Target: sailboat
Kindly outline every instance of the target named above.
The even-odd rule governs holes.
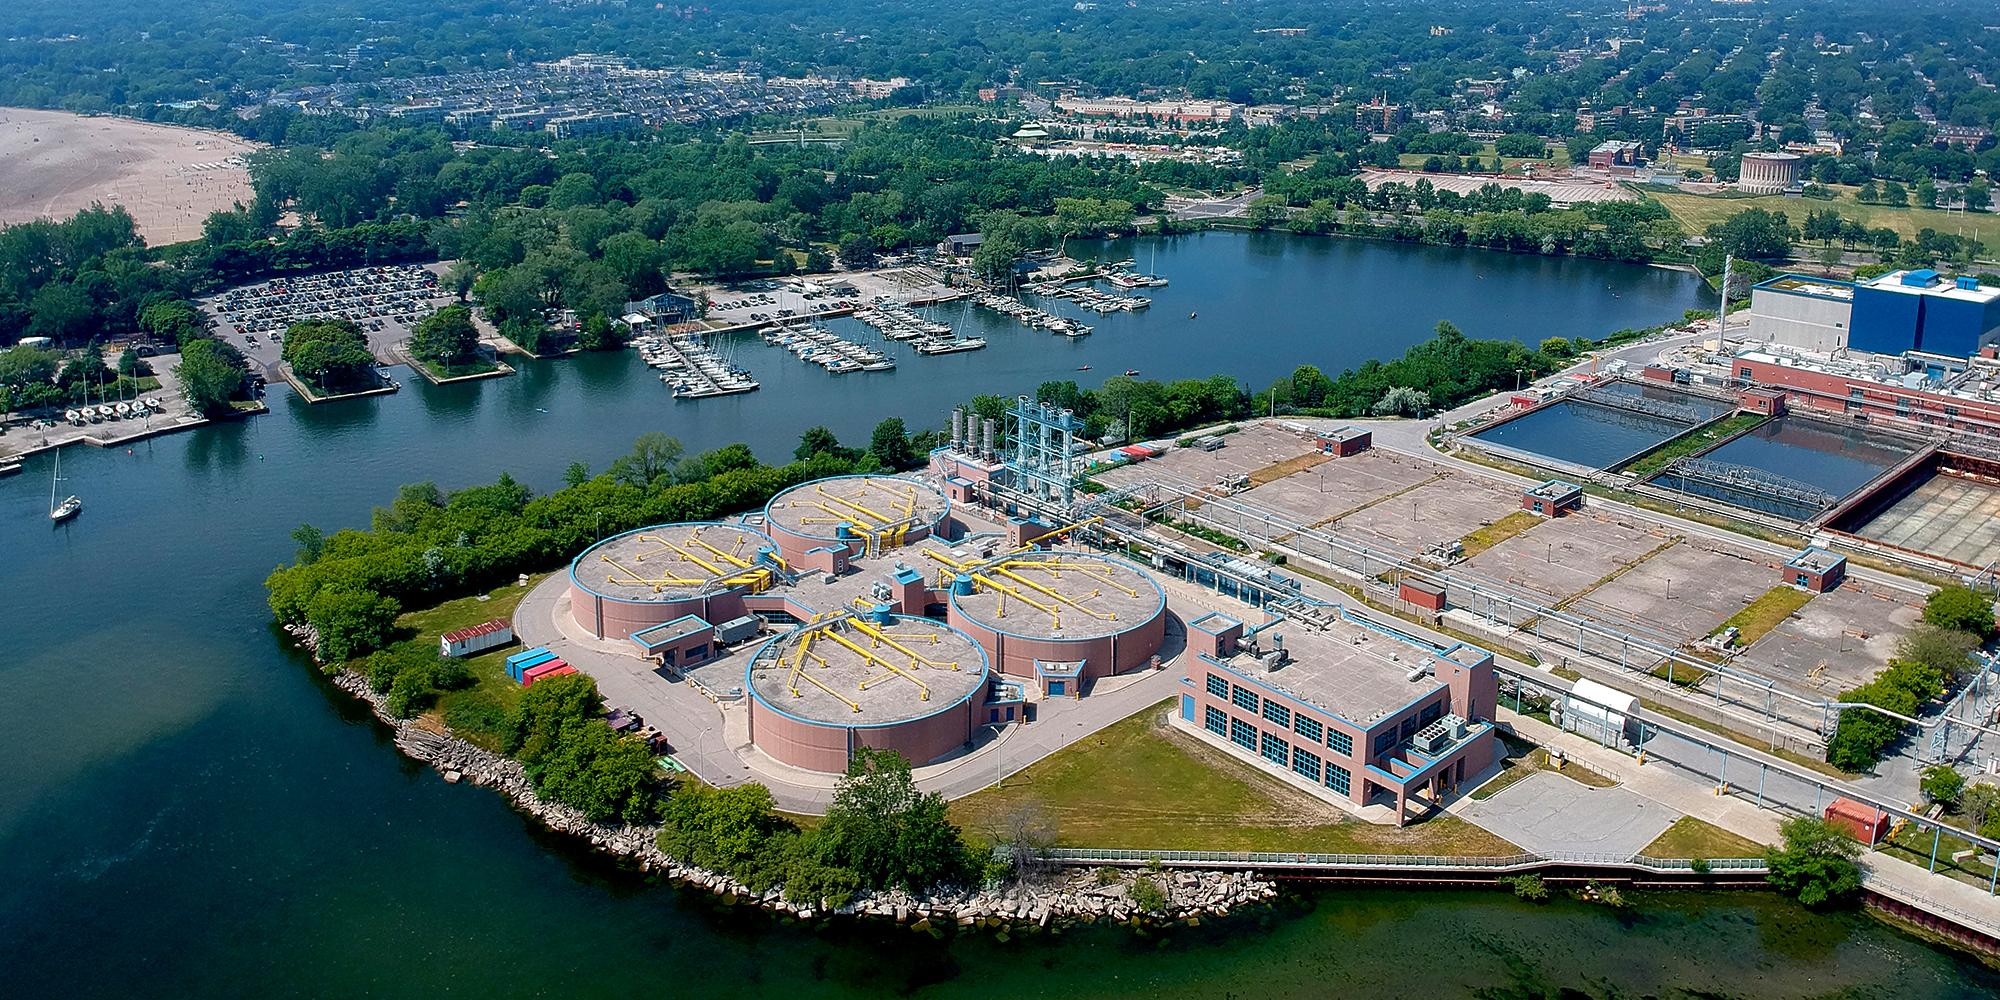
[[[54,469],[52,471],[51,498],[49,516],[53,524],[60,524],[74,517],[81,512],[83,505],[81,500],[73,494],[58,503],[56,499],[57,484],[61,482],[60,472],[60,448],[56,452]]]

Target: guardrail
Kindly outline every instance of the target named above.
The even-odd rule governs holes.
[[[1544,854],[1522,853],[1517,855],[1460,857],[1424,855],[1388,855],[1299,852],[1239,852],[1066,848],[1047,851],[1046,859],[1060,863],[1123,864],[1157,864],[1164,867],[1226,867],[1356,869],[1391,870],[1471,869],[1503,871],[1554,864],[1644,869],[1659,872],[1731,871],[1761,874],[1767,870],[1763,858],[1681,859],[1659,859],[1628,855],[1558,852]]]

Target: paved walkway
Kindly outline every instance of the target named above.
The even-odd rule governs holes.
[[[1502,708],[1498,716],[1518,734],[1546,747],[1561,748],[1568,757],[1619,781],[1623,787],[1683,815],[1690,815],[1763,844],[1778,843],[1780,813],[1760,808],[1739,797],[1718,794],[1715,789],[1696,782],[1669,763],[1640,764],[1637,759]],[[1880,894],[1948,916],[1991,936],[2000,937],[2000,899],[1977,887],[1947,877],[1931,875],[1922,867],[1880,854],[1864,854],[1861,860],[1866,887]]]

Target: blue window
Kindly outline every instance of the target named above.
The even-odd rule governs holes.
[[[1265,719],[1275,723],[1282,727],[1289,728],[1291,721],[1291,713],[1286,707],[1272,700],[1267,699],[1264,704],[1263,715]]]
[[[1289,763],[1289,746],[1285,741],[1269,733],[1262,734],[1261,752],[1263,756],[1282,767]]]
[[[1219,709],[1214,707],[1206,707],[1204,719],[1206,729],[1218,735],[1226,735],[1227,730],[1225,714]]]
[[[1323,740],[1323,728],[1320,722],[1303,715],[1296,715],[1294,719],[1294,731],[1302,738],[1312,743],[1317,744]]]
[[[1231,701],[1237,706],[1253,713],[1257,712],[1259,708],[1259,698],[1254,692],[1240,686],[1233,686]]]
[[[1338,765],[1329,763],[1325,766],[1324,781],[1326,786],[1343,795],[1350,794],[1351,774],[1347,769]]]
[[[1221,699],[1229,698],[1229,683],[1219,675],[1209,674],[1206,679],[1206,687],[1208,694]]]
[[[1398,733],[1395,727],[1391,727],[1375,737],[1373,744],[1373,753],[1377,756],[1384,754],[1396,744],[1398,737]]]
[[[1246,749],[1256,750],[1256,730],[1252,725],[1239,719],[1232,719],[1230,721],[1230,735],[1232,740]]]
[[[1302,748],[1295,747],[1293,751],[1292,768],[1295,772],[1315,782],[1319,782],[1321,775],[1322,759],[1317,755]]]
[[[1327,746],[1336,755],[1346,757],[1352,757],[1352,740],[1349,735],[1336,729],[1329,729],[1327,733]]]
[[[1418,723],[1427,725],[1441,717],[1444,712],[1444,701],[1440,700],[1422,708]]]

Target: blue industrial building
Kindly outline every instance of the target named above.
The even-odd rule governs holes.
[[[1914,352],[1959,359],[1972,357],[2000,338],[2000,289],[1984,287],[1974,277],[1945,278],[1933,269],[1896,271],[1854,286],[1848,347],[1852,350],[1894,356]]]

